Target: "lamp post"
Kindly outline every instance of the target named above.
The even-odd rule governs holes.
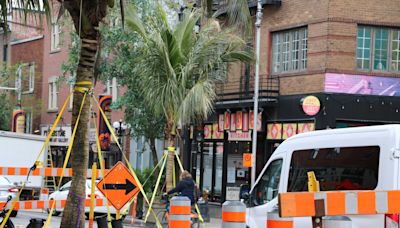
[[[256,174],[256,167],[257,133],[257,126],[258,108],[259,86],[259,67],[260,53],[261,31],[261,25],[263,13],[262,12],[262,2],[263,1],[259,0],[257,2],[257,9],[255,26],[256,28],[256,57],[255,70],[254,93],[254,109],[253,120],[254,122],[252,142],[252,156],[251,179],[251,187],[253,187],[255,182]]]
[[[125,123],[121,118],[119,121],[115,121],[113,124],[114,129],[115,128],[118,138],[118,142],[121,147],[121,153],[124,153],[124,147],[122,139],[123,136],[125,136],[124,131],[129,128],[129,125]],[[117,156],[116,154],[116,161],[118,161],[122,160],[122,155],[118,154]]]

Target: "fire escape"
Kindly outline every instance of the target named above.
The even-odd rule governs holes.
[[[249,64],[244,65],[244,72],[241,76],[235,75],[228,75],[226,82],[217,85],[216,92],[217,90],[218,98],[216,104],[218,108],[225,108],[239,106],[246,107],[253,106],[254,82],[254,73]],[[259,103],[277,103],[279,92],[279,78],[268,74],[260,74],[259,89]],[[214,0],[213,5],[213,11],[219,11],[221,16],[225,13],[223,9],[226,7],[224,0]],[[275,6],[279,7],[281,4],[281,0],[262,0],[263,7]],[[257,7],[257,0],[249,0],[248,4],[251,13],[254,14]]]

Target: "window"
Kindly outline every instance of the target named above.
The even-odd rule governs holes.
[[[60,35],[61,31],[60,26],[57,22],[53,23],[52,22],[51,33],[51,51],[56,51],[60,49]]]
[[[30,112],[26,111],[25,114],[25,133],[31,134],[32,132],[32,112]]]
[[[266,203],[270,201],[275,198],[278,194],[279,190],[279,186],[282,166],[283,161],[282,159],[278,159],[271,162],[260,180],[255,187],[252,193],[254,201],[253,201],[255,205],[261,205]]]
[[[277,32],[273,34],[272,41],[273,45],[272,50],[272,69],[273,73],[289,72],[294,71],[299,71],[307,69],[307,53],[308,33],[307,28],[300,28],[281,32]]]
[[[74,86],[72,85],[70,85],[70,92],[71,94],[69,102],[69,109],[72,110],[73,106],[73,94]]]
[[[112,79],[107,80],[106,87],[106,95],[111,95],[112,97],[112,101],[117,101],[118,97],[118,85],[117,80],[114,76]]]
[[[314,171],[316,177],[319,182],[321,191],[340,190],[372,190],[376,188],[378,180],[379,158],[380,147],[376,146],[367,146],[365,147],[354,147],[332,148],[302,150],[293,152],[289,171],[288,192],[308,191],[308,182],[307,171]]]
[[[58,109],[58,94],[57,81],[56,77],[54,77],[49,80],[49,94],[48,99],[49,97],[48,104],[48,109],[50,110],[54,110]]]
[[[393,71],[397,72],[400,71],[400,55],[399,57],[400,49],[400,29],[393,29],[381,27],[359,26],[357,33],[357,68],[363,70],[389,71]]]
[[[35,63],[34,65],[33,63],[28,65],[29,67],[29,92],[33,92],[34,91],[35,75]]]

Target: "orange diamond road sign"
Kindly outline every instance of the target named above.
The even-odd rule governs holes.
[[[243,153],[243,167],[252,167],[252,154],[250,153]]]
[[[105,195],[109,202],[113,205],[116,210],[119,210],[139,192],[138,184],[137,183],[127,167],[121,162],[119,162],[114,166],[110,170],[104,177],[97,185],[97,188]]]

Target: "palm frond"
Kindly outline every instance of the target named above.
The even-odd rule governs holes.
[[[127,13],[126,18],[126,23],[129,29],[138,33],[143,39],[147,39],[147,34],[144,26],[141,20],[138,16],[136,9],[131,5],[128,5]]]

